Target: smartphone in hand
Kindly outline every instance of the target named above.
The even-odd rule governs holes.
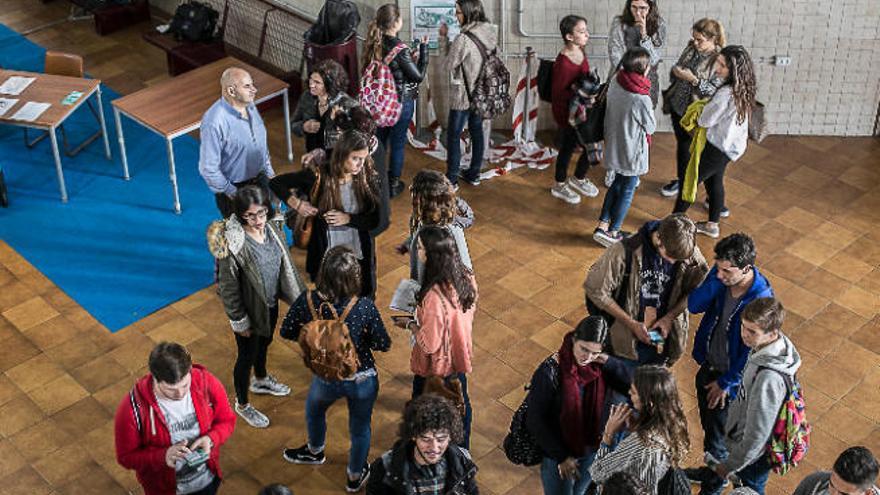
[[[197,449],[192,451],[184,457],[184,462],[185,460],[187,466],[191,467],[195,467],[207,462],[209,456],[203,449]]]
[[[660,344],[664,342],[664,339],[662,335],[659,331],[655,330],[651,330],[647,333],[650,339],[653,344]]]

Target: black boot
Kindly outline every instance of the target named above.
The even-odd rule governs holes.
[[[405,187],[405,183],[398,178],[392,177],[389,180],[389,194],[390,198],[394,198],[399,195],[404,191]]]

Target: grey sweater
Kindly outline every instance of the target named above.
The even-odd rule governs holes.
[[[482,55],[474,42],[463,33],[467,31],[472,33],[483,42],[489,52],[496,48],[497,42],[497,27],[491,24],[478,22],[469,24],[462,27],[462,34],[458,35],[454,41],[450,43],[447,38],[440,38],[439,45],[443,50],[445,57],[442,70],[450,74],[450,110],[468,110],[471,104],[466,88],[473,88],[483,63]]]
[[[801,365],[801,358],[794,345],[786,336],[781,334],[778,340],[756,351],[751,350],[743,372],[743,377],[737,397],[730,405],[725,430],[725,442],[729,450],[729,456],[722,464],[731,473],[738,471],[756,461],[765,451],[765,447],[771,436],[773,426],[787,393],[787,388],[783,374],[793,377]]]
[[[607,95],[607,106],[604,123],[605,131],[605,168],[625,176],[639,176],[647,173],[649,164],[649,149],[646,136],[656,131],[656,122],[650,96],[632,93],[622,88],[615,78],[611,78]]]
[[[829,495],[829,487],[831,475],[831,471],[819,471],[805,477],[797,487],[793,495]],[[880,490],[877,486],[873,486],[864,495],[880,495]]]

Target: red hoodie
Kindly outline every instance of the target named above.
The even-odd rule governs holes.
[[[148,374],[136,383],[132,392],[124,396],[117,410],[115,418],[115,441],[117,462],[122,466],[136,471],[137,479],[143,487],[146,495],[176,495],[176,471],[165,464],[165,453],[171,445],[171,439],[164,416],[157,402],[153,389],[153,376]],[[220,477],[219,456],[220,447],[232,434],[236,419],[228,400],[225,389],[221,382],[202,366],[194,364],[192,368],[191,396],[200,428],[200,436],[208,435],[213,444],[207,466],[215,476]]]

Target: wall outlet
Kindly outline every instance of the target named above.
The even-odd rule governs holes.
[[[777,66],[789,66],[792,62],[792,61],[791,57],[785,56],[774,56],[773,63]]]

